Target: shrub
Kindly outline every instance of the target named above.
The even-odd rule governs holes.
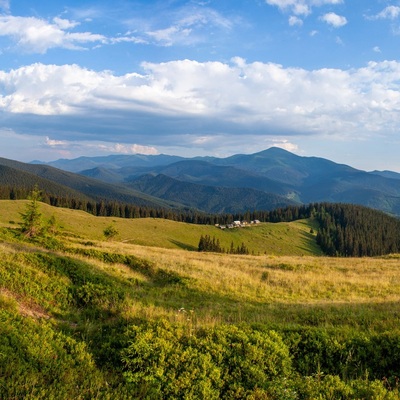
[[[256,393],[267,394],[269,389],[274,387],[273,381],[289,376],[291,371],[291,363],[288,350],[276,332],[259,332],[227,325],[194,333],[183,325],[172,325],[164,321],[141,327],[131,327],[128,332],[129,345],[122,353],[122,358],[125,368],[125,379],[138,387],[137,397],[154,399],[161,398],[178,399],[182,398],[211,399],[220,399],[245,398]]]
[[[119,232],[118,231],[113,225],[109,225],[104,229],[103,233],[106,238],[110,240],[117,236]]]
[[[59,399],[78,398],[95,398],[104,383],[84,343],[80,343],[62,333],[56,332],[50,324],[43,321],[38,322],[30,319],[21,317],[10,312],[0,310],[0,398],[4,399],[19,398],[31,398],[40,399],[55,398]]]

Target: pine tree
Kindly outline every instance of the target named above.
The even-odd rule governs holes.
[[[39,203],[41,199],[40,192],[36,184],[29,197],[30,201],[26,206],[25,212],[20,214],[22,218],[23,222],[21,228],[22,232],[28,237],[35,237],[41,234],[43,230],[42,223],[42,215],[39,209]]]

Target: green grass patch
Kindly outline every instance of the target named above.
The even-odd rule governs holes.
[[[228,229],[222,230],[214,226],[197,225],[153,218],[129,219],[110,217],[97,217],[79,210],[72,210],[52,207],[46,204],[40,204],[40,210],[45,221],[54,216],[61,234],[90,241],[100,241],[105,240],[104,231],[111,226],[118,232],[113,238],[114,241],[138,245],[197,251],[198,246],[201,235],[208,235],[219,240],[222,247],[229,251],[232,241],[235,248],[244,243],[252,255],[322,255],[321,251],[315,242],[315,234],[310,233],[311,228],[315,228],[315,221],[298,221],[290,223],[263,223],[243,228]],[[29,201],[0,200],[0,226],[11,227],[16,227],[15,223],[10,224],[9,220],[21,222],[20,214]]]

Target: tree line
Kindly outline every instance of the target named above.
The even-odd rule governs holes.
[[[400,252],[400,220],[378,211],[361,206],[348,204],[321,204],[316,215],[320,226],[317,236],[317,242],[326,254],[332,256],[358,257],[369,256],[379,256],[381,255]]]
[[[210,235],[201,235],[198,246],[198,252],[214,252],[221,253],[238,254],[242,254],[246,255],[250,253],[247,247],[243,242],[240,246],[235,247],[233,241],[232,241],[229,249],[228,250],[221,246],[219,239],[214,236],[211,239]]]
[[[158,208],[121,202],[116,200],[105,199],[95,200],[89,200],[84,197],[63,196],[47,192],[40,187],[41,191],[41,201],[52,206],[65,208],[82,210],[96,216],[102,216],[126,218],[160,218],[189,223],[210,225],[219,224],[228,224],[235,220],[248,221],[255,220],[259,220],[263,222],[288,222],[309,217],[310,211],[309,206],[294,206],[278,209],[271,211],[258,210],[239,213],[211,214],[188,208],[180,209],[168,209],[160,207]],[[0,186],[0,199],[8,199],[15,200],[28,199],[34,187],[24,187]]]

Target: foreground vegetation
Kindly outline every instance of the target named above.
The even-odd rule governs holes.
[[[140,220],[156,236],[150,247],[131,242],[151,240],[145,229],[137,232],[139,225],[134,226],[131,239],[120,220],[96,218],[78,211],[39,206],[45,222],[53,216],[52,229],[30,238],[21,231],[21,216],[28,203],[7,201],[0,204],[0,398],[61,399],[128,399],[133,398],[220,399],[399,399],[400,331],[400,257],[394,255],[376,258],[328,258],[316,255],[315,237],[308,232],[315,222],[305,221],[284,225],[279,235],[270,224],[234,233],[221,232],[212,226],[203,226],[190,235],[191,225],[162,220]],[[290,255],[260,251],[252,255],[231,255],[182,250],[194,250],[200,234],[256,234],[260,228],[270,249],[284,248]],[[119,234],[105,241],[104,230],[112,224]],[[167,229],[169,223],[178,225]],[[170,234],[173,240],[163,239]]]

